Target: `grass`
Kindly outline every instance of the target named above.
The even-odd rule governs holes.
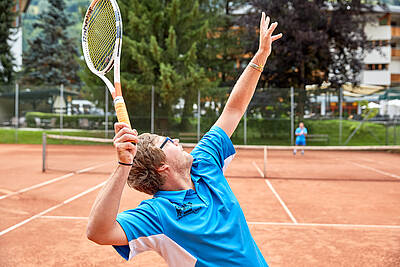
[[[10,129],[0,128],[0,143],[5,144],[13,144],[17,143],[22,144],[42,144],[42,133],[60,135],[60,130],[46,130],[26,129],[18,129],[17,134],[15,129]],[[67,130],[62,132],[62,135],[86,137],[90,137],[105,138],[104,131],[73,130]],[[48,139],[48,144],[102,144],[95,142],[86,142],[78,141],[64,140]]]
[[[381,124],[367,122],[362,125],[354,136],[350,140],[347,145],[353,146],[368,145],[389,145],[400,144],[400,125],[396,129],[396,135],[394,127],[388,127],[386,132],[386,127]],[[352,133],[360,124],[361,122],[342,120],[342,142],[339,142],[339,120],[305,120],[304,123],[310,134],[325,134],[329,135],[329,144],[321,142],[308,142],[307,145],[344,145],[345,142]],[[42,133],[45,132],[49,134],[60,134],[59,129],[50,130],[26,129],[18,129],[18,140],[16,143],[16,133],[15,129],[9,128],[0,128],[0,143],[4,143],[42,144]],[[248,126],[247,131],[247,144],[256,145],[290,145],[290,132],[283,129],[278,130],[266,129],[262,135],[259,130]],[[74,130],[69,130],[65,129],[62,135],[82,136],[104,138],[104,131]],[[234,144],[244,144],[243,135],[243,124],[241,123],[237,129],[235,134],[232,138]],[[88,142],[72,141],[48,139],[49,144],[97,144],[99,143]],[[285,128],[290,128],[290,120],[285,124]],[[112,138],[113,132],[111,129],[109,132],[109,138]]]

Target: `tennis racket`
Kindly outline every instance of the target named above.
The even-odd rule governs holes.
[[[119,8],[116,0],[93,0],[90,5],[87,11],[83,22],[82,31],[82,45],[84,57],[87,65],[90,70],[104,81],[108,88],[112,96],[117,116],[119,122],[123,122],[131,126],[125,103],[122,94],[120,79],[120,60],[122,40],[122,22]],[[114,85],[106,78],[105,74],[109,72],[114,66]]]

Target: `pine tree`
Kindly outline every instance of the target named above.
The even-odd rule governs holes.
[[[2,0],[0,3],[0,10],[2,10],[0,14],[0,83],[9,84],[12,80],[14,76],[14,69],[13,71],[14,63],[13,64],[14,58],[11,52],[11,48],[9,43],[11,37],[10,37],[13,26],[13,23],[15,18],[15,14],[12,10],[15,4],[13,0]]]
[[[205,58],[216,52],[207,46],[208,39],[207,34],[211,31],[208,15],[198,1],[190,0],[172,0],[168,1],[156,0],[143,1],[133,0],[119,1],[123,22],[123,35],[121,73],[121,81],[129,112],[133,115],[132,120],[140,116],[149,116],[152,85],[156,92],[156,116],[170,119],[177,112],[174,107],[180,99],[184,99],[184,107],[180,112],[181,119],[180,127],[183,131],[188,128],[188,117],[192,115],[192,108],[197,99],[198,89],[202,92],[211,87],[215,87],[218,80],[212,77],[218,76],[207,67]],[[93,81],[86,70],[81,76],[86,85],[86,90],[90,91],[97,82]]]
[[[38,37],[29,43],[30,48],[23,58],[23,82],[28,84],[41,85],[59,85],[57,84],[71,85],[79,83],[79,78],[77,74],[79,67],[77,60],[77,47],[74,41],[67,36],[67,27],[71,24],[65,12],[65,4],[63,0],[49,0],[49,7],[39,17],[39,22],[35,23],[33,27],[37,27],[42,30]]]

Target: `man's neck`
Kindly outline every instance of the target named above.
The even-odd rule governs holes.
[[[178,191],[183,190],[194,189],[194,185],[192,181],[190,173],[190,169],[189,169],[182,172],[175,172],[170,174],[166,179],[166,181],[162,188],[163,191]]]

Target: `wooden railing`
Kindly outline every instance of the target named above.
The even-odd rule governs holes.
[[[391,30],[392,37],[400,37],[400,27],[393,26],[392,25]]]
[[[396,48],[392,48],[391,55],[392,53],[392,57],[400,57],[400,49]]]
[[[400,74],[391,74],[391,83],[399,83],[400,81]]]

